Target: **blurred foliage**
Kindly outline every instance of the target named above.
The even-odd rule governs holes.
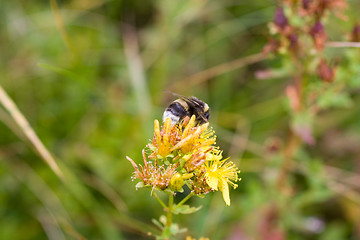
[[[279,2],[258,0],[247,1],[169,0],[141,1],[72,0],[63,1],[2,1],[0,7],[0,86],[8,93],[44,144],[55,158],[64,174],[63,180],[57,177],[39,155],[1,102],[0,115],[0,239],[152,239],[147,233],[160,231],[151,222],[151,218],[158,218],[162,210],[147,191],[136,191],[131,180],[133,169],[125,155],[141,162],[141,150],[152,136],[153,120],[161,118],[163,110],[175,98],[169,91],[188,96],[193,95],[207,102],[211,108],[211,123],[216,131],[220,148],[242,169],[240,187],[231,193],[232,206],[225,207],[219,194],[212,194],[204,199],[192,199],[194,206],[203,205],[202,209],[191,216],[176,216],[178,222],[189,229],[183,236],[206,237],[213,239],[308,239],[332,240],[360,238],[360,197],[359,193],[360,151],[360,99],[358,94],[360,83],[360,53],[358,48],[338,48],[326,46],[321,55],[337,66],[335,81],[326,85],[316,73],[308,76],[307,92],[316,95],[317,115],[308,115],[306,111],[295,115],[286,92],[297,69],[293,66],[289,55],[274,54],[241,67],[232,67],[233,61],[260,53],[270,37],[268,26],[273,20]],[[358,16],[360,6],[358,1],[352,0],[344,13],[346,20],[329,15],[324,24],[329,41],[348,41]],[[311,127],[314,144],[296,136],[296,126]],[[220,65],[229,70],[216,72],[206,79],[203,71]],[[298,26],[301,20],[293,18],[290,23]],[[309,60],[309,69],[317,70]],[[304,109],[312,109],[310,104]]]

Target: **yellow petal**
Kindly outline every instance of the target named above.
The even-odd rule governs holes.
[[[220,153],[218,153],[214,151],[212,152],[210,152],[206,154],[206,160],[211,161],[212,161],[216,162],[221,160],[222,159],[222,155],[220,151]]]
[[[186,154],[188,155],[184,155],[182,158],[186,161],[187,161],[191,158],[192,154]],[[173,149],[170,150],[173,151]]]
[[[210,174],[206,174],[206,181],[209,186],[215,190],[218,190],[218,178],[210,176],[208,175]]]
[[[162,148],[164,153],[167,153],[167,154],[164,155],[167,155],[168,154],[168,149],[169,151],[170,146],[169,137],[168,133],[164,133],[163,136],[163,144]]]
[[[194,175],[193,173],[186,173],[182,175],[182,178],[185,180],[192,178]]]
[[[193,139],[193,135],[191,135],[187,136],[187,137],[183,139],[179,142],[172,148],[171,147],[170,151],[174,151],[181,148]]]
[[[192,115],[192,116],[189,122],[186,126],[183,132],[183,136],[185,136],[186,137],[189,133],[192,127],[193,128],[195,125],[195,115]]]
[[[208,122],[206,123],[205,123],[201,125],[200,125],[199,129],[200,127],[201,131],[202,132],[208,128],[209,124]]]
[[[229,190],[228,185],[226,179],[222,179],[221,189],[223,196],[223,198],[227,206],[230,206],[230,201]]]
[[[215,138],[212,138],[208,139],[202,141],[202,146],[209,146],[215,144],[216,140]]]
[[[170,132],[171,128],[171,119],[168,117],[167,117],[164,124],[164,129],[165,133],[169,134],[168,133]]]
[[[158,146],[159,148],[161,139],[160,132],[159,122],[158,120],[154,120],[154,131],[156,139],[157,146]]]

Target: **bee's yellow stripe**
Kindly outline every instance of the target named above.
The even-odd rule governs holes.
[[[189,106],[188,105],[185,101],[181,99],[176,99],[178,100],[173,101],[179,103],[187,112],[189,110]]]

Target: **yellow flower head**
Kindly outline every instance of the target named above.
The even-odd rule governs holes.
[[[181,136],[180,134],[180,140],[170,151],[180,150],[184,154],[191,153],[197,151],[201,148],[205,149],[210,147],[211,145],[215,144],[216,138],[213,130],[209,126],[209,122],[201,125],[196,125],[195,122],[196,118],[194,114],[190,119],[188,123],[184,122],[185,123],[185,127],[183,130],[181,124],[180,127]]]
[[[229,189],[228,184],[235,188],[238,186],[234,183],[239,180],[238,175],[239,171],[236,167],[234,163],[226,159],[222,159],[222,152],[218,147],[214,146],[216,139],[215,132],[209,127],[209,123],[199,124],[196,123],[196,116],[189,117],[185,118],[182,122],[172,125],[170,118],[167,118],[161,128],[158,120],[154,120],[154,136],[151,143],[147,146],[150,151],[143,151],[144,166],[137,166],[133,160],[127,157],[135,169],[134,178],[139,178],[142,182],[143,186],[149,186],[154,189],[163,190],[169,190],[173,192],[177,192],[182,191],[182,186],[187,185],[195,195],[204,195],[214,190],[222,192],[226,205],[230,205]]]
[[[229,190],[228,183],[235,189],[238,185],[234,183],[239,181],[238,174],[240,172],[235,165],[235,164],[227,159],[222,159],[222,151],[217,149],[213,149],[212,151],[206,154],[206,158],[207,162],[204,164],[206,181],[209,186],[213,189],[217,191],[218,190],[222,191],[224,201],[229,207],[230,203]]]
[[[176,124],[172,126],[170,118],[166,119],[164,124],[163,129],[160,130],[159,121],[157,120],[154,121],[154,137],[151,145],[150,146],[152,153],[148,158],[155,158],[158,156],[165,157],[174,152],[174,151],[178,151],[182,154],[190,154],[197,151],[201,148],[204,149],[208,149],[215,143],[216,137],[213,130],[209,128],[209,122],[201,125],[196,125],[195,120],[194,114],[189,121],[185,121],[181,124]]]

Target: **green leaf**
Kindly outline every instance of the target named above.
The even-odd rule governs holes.
[[[188,205],[182,205],[177,207],[173,210],[174,215],[175,214],[190,214],[196,212],[202,208],[202,206],[196,207],[191,207]]]
[[[182,158],[180,158],[179,163],[180,161],[180,166],[182,169],[185,164],[186,162],[186,159]]]
[[[138,182],[135,187],[136,187],[136,189],[142,188],[146,187],[143,182]]]
[[[161,215],[159,219],[160,222],[165,226],[167,221],[167,217],[165,215]]]
[[[196,196],[202,199],[205,198],[205,194],[197,194]]]
[[[156,146],[152,145],[153,144],[148,144],[147,146],[150,150],[154,152],[155,150],[156,152]]]
[[[168,194],[174,195],[175,192],[170,189],[171,188],[167,188],[164,190],[160,190]]]
[[[152,219],[152,221],[154,224],[155,225],[160,229],[162,230],[164,227],[158,220],[154,219]]]
[[[331,90],[324,92],[320,97],[319,95],[318,104],[319,106],[324,109],[332,107],[350,107],[352,103],[352,101],[348,93],[342,92],[338,92],[330,91]]]
[[[174,224],[171,224],[170,228],[170,232],[172,235],[176,235],[180,233],[186,232],[188,230],[185,228],[180,228],[178,224],[172,223]]]
[[[170,227],[163,227],[163,231],[161,236],[156,236],[156,239],[159,240],[167,240],[171,237],[176,235],[182,233],[186,232],[188,230],[185,228],[180,228],[178,224],[173,223],[173,224],[170,225]]]

